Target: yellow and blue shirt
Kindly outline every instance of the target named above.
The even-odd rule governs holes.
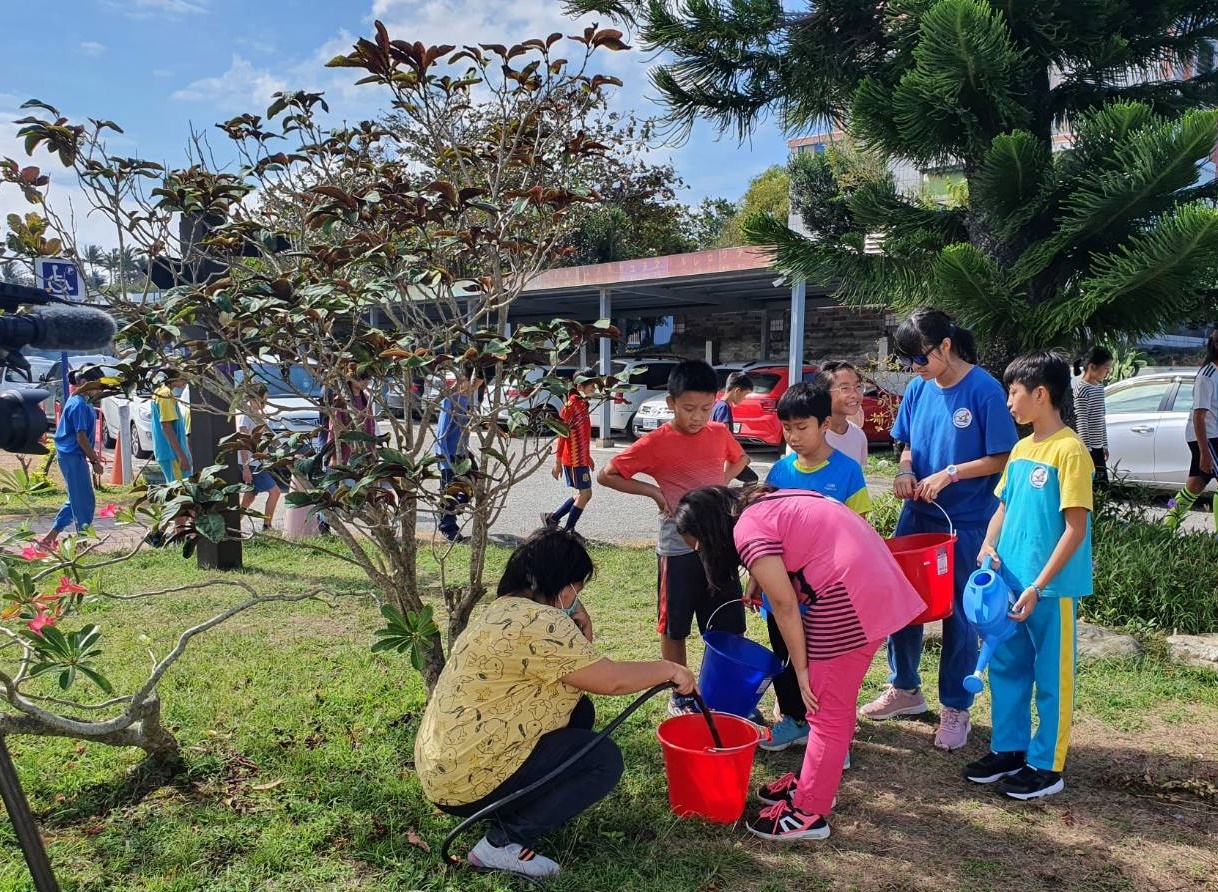
[[[772,467],[765,480],[766,484],[785,490],[810,490],[832,498],[846,505],[861,515],[866,515],[872,507],[862,470],[858,463],[843,453],[833,450],[826,461],[814,467],[809,468],[802,465],[794,453],[786,456]]]
[[[1038,443],[1031,435],[1019,441],[1012,450],[995,492],[1005,506],[1006,514],[996,549],[1002,562],[1001,575],[1014,592],[1021,592],[1033,582],[1045,566],[1066,528],[1064,510],[1071,508],[1093,509],[1093,484],[1094,464],[1084,444],[1074,431],[1066,427]],[[1091,595],[1093,590],[1093,563],[1091,537],[1091,519],[1089,514],[1086,537],[1063,568],[1044,589],[1043,596],[1073,598]]]

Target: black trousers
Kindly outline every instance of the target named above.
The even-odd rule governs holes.
[[[617,784],[623,772],[623,762],[620,749],[607,737],[577,762],[534,792],[515,801],[489,817],[490,826],[485,834],[489,842],[498,847],[512,842],[531,849],[538,838],[562,826],[609,794]],[[529,785],[541,778],[596,736],[591,729],[595,720],[595,710],[590,699],[583,695],[574,708],[568,725],[541,736],[531,754],[519,768],[493,792],[475,802],[459,806],[439,805],[446,812],[461,817],[469,817],[487,805]]]
[[[1095,468],[1095,476],[1094,481],[1096,486],[1103,487],[1109,483],[1109,477],[1103,449],[1091,449],[1089,452]]]
[[[466,484],[470,475],[478,470],[471,456],[457,456],[456,461],[470,459],[470,469],[464,477],[458,478],[450,468],[440,468],[440,485],[442,493],[439,521],[436,526],[442,534],[451,539],[458,534],[457,512],[470,500]]]
[[[784,715],[800,722],[807,721],[807,708],[803,701],[796,676],[791,665],[789,663],[773,680],[773,687],[779,708]],[[767,613],[767,623],[771,648],[780,661],[788,661],[789,653],[777,623],[772,613]]]

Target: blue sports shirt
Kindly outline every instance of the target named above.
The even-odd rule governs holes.
[[[441,459],[439,466],[444,469],[451,469],[452,462],[468,454],[469,396],[453,395],[443,399],[437,425],[435,452]]]
[[[1092,483],[1094,464],[1085,446],[1075,432],[1067,427],[1038,443],[1030,436],[1020,440],[1012,451],[996,491],[1005,506],[1005,517],[996,548],[1001,562],[1000,575],[1018,597],[1036,578],[1044,568],[1066,528],[1064,512],[1067,508],[1093,509]],[[1063,568],[1044,588],[1043,597],[1083,597],[1093,593],[1093,566],[1091,535],[1091,518],[1089,512],[1086,537]]]
[[[892,438],[909,446],[914,474],[920,480],[954,464],[958,465],[991,455],[1009,452],[1018,440],[1017,431],[1006,405],[1006,396],[1000,383],[980,367],[973,367],[960,381],[948,388],[942,388],[932,380],[913,379],[904,394],[892,432]],[[936,500],[956,526],[973,527],[986,524],[998,507],[994,491],[999,474],[977,478],[963,479],[944,488]],[[916,501],[909,504],[913,511],[941,520],[943,514],[931,503]]]
[[[69,455],[84,454],[77,440],[77,432],[84,432],[90,442],[94,443],[96,419],[96,411],[83,396],[78,394],[70,397],[64,406],[55,432],[54,441],[57,453],[61,455]]]

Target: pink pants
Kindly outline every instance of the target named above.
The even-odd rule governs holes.
[[[865,676],[882,642],[873,642],[829,660],[809,662],[809,674],[812,690],[820,705],[816,713],[808,713],[809,732],[804,759],[793,801],[797,809],[807,814],[829,815],[840,783],[844,764],[855,730],[858,695]]]

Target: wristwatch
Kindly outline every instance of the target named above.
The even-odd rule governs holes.
[[[949,464],[945,470],[949,477],[952,483],[957,483],[960,479],[958,471],[958,467],[954,464]]]

